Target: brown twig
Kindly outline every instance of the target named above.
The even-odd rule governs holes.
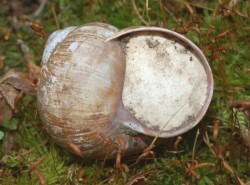
[[[149,24],[140,14],[134,0],[131,0],[133,7],[135,11],[135,12],[139,18],[142,22],[144,24],[147,26],[150,26],[150,22]]]
[[[46,158],[43,156],[41,157],[33,164],[29,167],[29,172],[33,171],[37,166],[41,164],[41,162]]]
[[[188,102],[187,102],[178,109],[180,110],[177,110],[165,124],[158,132],[154,138],[149,146],[144,149],[141,155],[137,158],[136,163],[137,163],[142,159],[149,155],[155,156],[154,152],[151,150],[155,147],[155,143],[158,138],[163,131],[164,129],[171,120],[178,114],[187,103],[190,103]]]
[[[28,68],[29,72],[29,80],[30,78],[31,82],[33,82],[37,81],[38,75],[40,73],[41,69],[40,67],[36,65],[32,59],[31,55],[30,54],[30,50],[29,48],[22,40],[18,39],[17,42],[18,45],[20,45],[21,51],[22,51],[24,55],[25,63],[24,63],[27,68]]]
[[[56,13],[55,8],[55,1],[53,0],[51,0],[51,7],[55,22],[57,29],[58,31],[60,28],[60,27]]]
[[[43,10],[45,6],[48,1],[49,0],[42,0],[39,7],[38,8],[34,13],[33,16],[36,17],[40,15]]]
[[[198,161],[196,165],[195,163],[195,165],[190,167],[186,170],[185,175],[188,173],[189,173],[193,176],[198,179],[200,178],[200,175],[195,172],[195,170],[204,166],[208,166],[215,167],[215,164],[213,163],[198,163]]]
[[[35,170],[34,171],[34,172],[38,179],[39,179],[40,185],[46,185],[46,182],[44,177],[39,171]]]
[[[124,185],[133,185],[140,180],[146,179],[146,176],[150,174],[151,173],[160,171],[158,170],[153,170],[151,171],[147,171],[136,175],[130,178],[126,184]]]
[[[195,151],[198,138],[200,134],[199,130],[198,128],[196,135],[193,147],[192,154],[192,160],[195,160]]]
[[[181,135],[180,137],[179,135],[178,137],[174,144],[174,150],[177,151],[178,151],[178,146],[180,142],[182,139]]]
[[[108,145],[112,146],[117,149],[119,148],[118,144],[114,142],[104,133],[103,132],[99,132],[99,134],[102,138]]]
[[[148,0],[146,0],[146,13],[149,24],[151,24],[150,16],[149,15],[149,9],[150,11],[149,6]]]
[[[221,165],[224,169],[225,170],[226,170],[233,174],[240,185],[244,185],[243,181],[240,179],[238,175],[237,175],[226,161],[222,155],[221,154],[222,148],[218,148],[213,146],[210,142],[207,132],[205,132],[204,138],[203,136],[204,141],[210,149],[212,152],[217,158]]]
[[[229,32],[229,30],[227,30],[223,32],[216,35],[215,38],[216,39],[226,36]]]
[[[206,38],[209,39],[211,35],[215,28],[214,26],[211,26],[206,35]]]
[[[107,135],[102,132],[99,132],[99,134],[106,143],[111,146],[117,149],[117,152],[115,164],[115,168],[120,169],[124,169],[124,170],[127,174],[129,171],[129,169],[127,165],[123,163],[121,163],[122,152],[126,149],[126,143],[122,136],[118,135],[117,137],[116,135],[116,139],[119,144],[119,145],[110,139]]]
[[[69,144],[70,149],[72,149],[76,155],[82,158],[84,157],[84,154],[81,150],[76,144],[72,143]]]
[[[192,27],[189,27],[185,30],[188,31],[192,30],[198,33],[199,34],[201,34],[201,32],[200,28],[199,28],[195,26],[190,26]]]
[[[185,1],[184,4],[185,6],[188,10],[191,16],[194,14],[194,11],[190,5],[190,4]]]
[[[119,146],[117,153],[116,160],[116,165],[115,163],[116,168],[120,169],[124,169],[124,170],[127,174],[129,171],[129,169],[127,165],[123,163],[121,163],[122,152],[126,149],[126,143],[122,136],[117,136],[116,138],[117,142],[118,140]]]
[[[219,133],[219,120],[215,120],[214,124],[213,133],[213,138],[217,141]]]
[[[187,103],[190,103],[188,102],[187,102],[181,106],[171,117],[166,123],[159,131],[156,135],[152,142],[151,142],[150,146],[153,148],[156,141],[164,129],[171,120],[180,112]]]

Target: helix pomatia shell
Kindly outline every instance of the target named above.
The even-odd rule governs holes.
[[[123,85],[125,69],[125,58],[121,47],[115,42],[105,42],[106,38],[111,35],[117,30],[113,27],[108,25],[107,24],[91,24],[80,27],[70,27],[52,34],[47,43],[43,57],[42,70],[39,80],[38,91],[38,110],[47,130],[50,135],[58,144],[67,149],[71,150],[69,146],[72,143],[78,146],[83,152],[85,157],[96,158],[112,157],[115,150],[112,146],[108,145],[104,139],[99,135],[103,132],[107,138],[114,139],[118,135],[122,135],[127,142],[127,152],[130,151],[129,147],[130,137],[119,132],[120,126],[114,123],[115,118],[120,101]],[[146,147],[140,141],[134,140],[134,147]]]
[[[115,156],[116,151],[105,139],[102,135],[116,143],[117,136],[121,136],[126,144],[124,155],[141,151],[153,139],[147,136],[170,137],[182,134],[196,125],[204,115],[211,100],[213,89],[213,82],[211,70],[203,54],[194,44],[184,37],[174,32],[165,29],[148,27],[134,28],[119,31],[111,25],[96,23],[77,27],[70,27],[53,33],[48,40],[46,45],[42,63],[42,72],[40,76],[38,90],[38,110],[48,132],[57,143],[68,150],[73,150],[68,146],[72,143],[79,147],[86,158],[111,158]]]

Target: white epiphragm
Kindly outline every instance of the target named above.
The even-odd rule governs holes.
[[[41,66],[42,66],[47,63],[47,62],[49,58],[56,46],[64,40],[70,32],[76,28],[77,27],[71,26],[73,27],[64,28],[66,29],[56,31],[51,34],[48,39],[45,47],[44,53],[43,53]]]
[[[122,98],[124,105],[134,117],[147,126],[147,127],[167,131],[177,127],[195,122],[195,117],[202,107],[205,101],[208,86],[206,73],[204,67],[196,56],[184,46],[176,41],[167,39],[159,35],[148,36],[134,34],[128,41],[124,41],[124,48],[126,51],[126,69],[124,86]]]

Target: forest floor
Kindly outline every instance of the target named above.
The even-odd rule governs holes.
[[[22,185],[31,184],[51,185],[58,184],[69,184],[73,185],[82,184],[124,184],[128,185],[137,184],[162,184],[177,185],[181,184],[218,185],[242,185],[250,181],[250,58],[249,54],[250,48],[250,1],[244,0],[220,0],[216,1],[194,0],[187,1],[177,0],[118,0],[114,1],[110,0],[22,0],[1,0],[0,5],[0,88],[2,81],[2,75],[14,68],[29,74],[36,69],[29,66],[30,62],[40,65],[41,59],[46,41],[50,33],[58,29],[70,26],[78,26],[92,22],[103,22],[111,24],[121,29],[131,26],[157,26],[172,30],[184,35],[195,43],[204,53],[207,58],[212,69],[215,84],[213,98],[209,108],[203,120],[194,128],[180,137],[167,139],[165,143],[154,149],[156,154],[155,158],[148,158],[135,165],[138,155],[122,159],[129,167],[129,173],[114,168],[114,161],[87,160],[78,158],[66,152],[52,141],[47,134],[37,113],[36,102],[36,96],[26,95],[17,103],[15,108],[11,112],[0,93],[0,185],[18,184]],[[34,80],[34,76],[28,76]]]

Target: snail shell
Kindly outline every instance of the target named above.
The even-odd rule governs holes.
[[[47,43],[42,62],[42,71],[39,79],[38,92],[38,110],[48,132],[57,143],[70,151],[69,145],[72,143],[78,146],[84,152],[85,156],[93,158],[104,157],[107,153],[109,147],[104,140],[99,134],[101,132],[112,139],[120,133],[114,134],[118,129],[118,124],[113,124],[120,103],[125,71],[125,56],[120,45],[116,42],[105,42],[105,39],[118,30],[110,25],[97,23],[99,24],[91,24],[80,27],[71,27],[52,34]],[[109,150],[113,153],[113,147]]]
[[[139,152],[151,142],[152,138],[148,136],[171,137],[184,133],[193,127],[202,119],[211,101],[213,89],[213,80],[211,70],[204,56],[197,46],[186,38],[172,31],[160,28],[149,27],[133,28],[119,31],[114,27],[106,24],[96,23],[77,27],[70,27],[52,34],[48,40],[42,60],[42,72],[39,79],[38,92],[38,109],[41,117],[49,133],[58,144],[70,151],[75,152],[70,146],[75,145],[84,153],[84,157],[97,159],[110,158],[115,156],[116,151],[112,145],[111,140],[121,146],[117,138],[123,138],[126,146],[123,155]]]

